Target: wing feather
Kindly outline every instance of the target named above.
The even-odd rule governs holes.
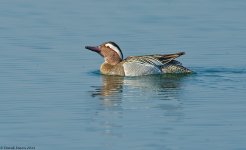
[[[158,54],[152,55],[136,56],[131,56],[127,57],[124,61],[126,62],[124,63],[130,62],[134,62],[142,64],[147,64],[145,65],[150,64],[156,66],[161,66],[166,64],[178,57],[185,54],[184,52],[177,52],[179,53],[171,54],[163,54],[165,55]]]

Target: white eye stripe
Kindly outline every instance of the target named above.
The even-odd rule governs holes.
[[[106,44],[105,45],[105,46],[110,48],[116,52],[122,60],[123,58],[121,51],[115,46],[109,43],[108,43]]]

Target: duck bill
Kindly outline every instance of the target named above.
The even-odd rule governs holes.
[[[100,49],[98,47],[90,46],[85,46],[86,49],[99,53],[100,53]]]

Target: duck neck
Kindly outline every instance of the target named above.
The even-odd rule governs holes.
[[[120,58],[114,57],[106,57],[104,58],[105,62],[103,62],[113,66],[121,62],[122,60]]]

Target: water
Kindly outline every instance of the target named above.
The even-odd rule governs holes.
[[[102,149],[123,150],[128,149],[141,150],[164,149],[171,150],[196,149],[237,150],[246,149],[246,100],[245,90],[246,86],[246,50],[246,27],[245,12],[246,2],[242,0],[231,1],[227,0],[213,0],[203,1],[199,0],[151,1],[114,1],[78,0],[70,1],[62,0],[46,1],[19,0],[6,1],[2,0],[0,4],[0,127],[0,149],[13,146],[26,147],[30,146],[36,149],[82,149],[93,150]],[[151,76],[130,78],[104,76],[99,74],[99,66],[103,59],[96,54],[84,49],[84,45],[96,45],[109,40],[116,41],[123,50],[124,56],[160,53],[171,53],[179,51],[185,51],[186,55],[178,58],[185,66],[193,70],[196,74],[185,76]]]

